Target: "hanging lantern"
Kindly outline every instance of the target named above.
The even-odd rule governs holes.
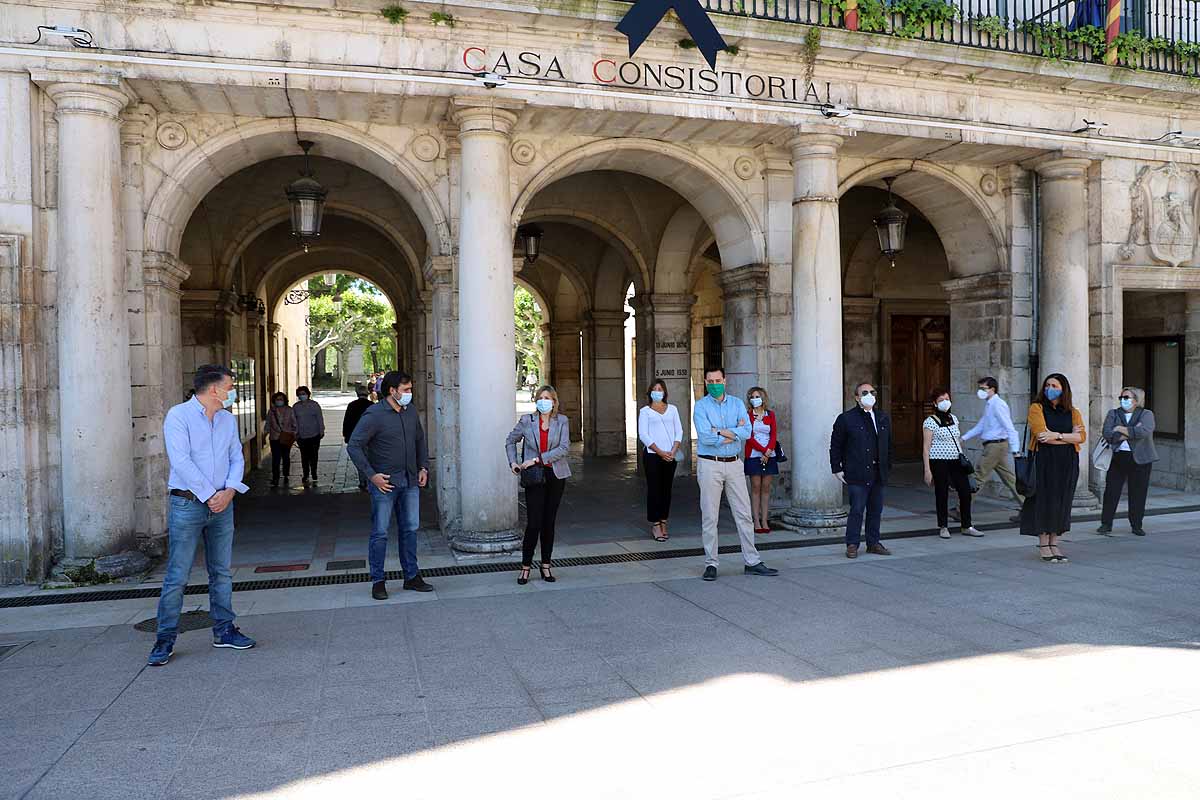
[[[323,275],[323,279],[325,286],[332,288],[336,283],[336,274],[332,273],[327,274]]]
[[[299,178],[287,187],[286,194],[291,207],[291,217],[292,235],[298,238],[305,252],[308,252],[311,241],[319,238],[325,200],[328,191],[312,176],[309,158],[309,151],[314,143],[310,141],[298,141],[305,155],[305,162]]]
[[[525,262],[531,265],[536,261],[540,254],[540,243],[543,233],[540,227],[533,225],[522,226],[518,230],[518,238],[520,239]]]
[[[892,194],[892,184],[895,178],[886,178],[885,182],[888,188],[888,203],[876,216],[873,221],[877,232],[880,248],[884,256],[888,258],[893,269],[895,266],[895,259],[903,250],[904,246],[906,225],[908,214],[897,207]]]
[[[343,299],[341,293],[335,293],[332,298],[332,303],[335,310],[340,312]]]

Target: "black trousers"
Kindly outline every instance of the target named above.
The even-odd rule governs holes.
[[[1128,516],[1131,527],[1136,530],[1142,529],[1152,463],[1140,465],[1135,462],[1130,451],[1114,452],[1108,474],[1103,498],[1102,515],[1102,524],[1111,527],[1125,483],[1129,484]]]
[[[272,465],[272,480],[277,482],[280,476],[280,467],[282,464],[282,473],[285,478],[290,476],[290,456],[291,446],[285,447],[277,440],[270,440],[270,445]]]
[[[317,466],[320,443],[320,437],[312,437],[310,438],[298,438],[297,443],[300,450],[303,474],[306,479],[310,474],[313,479],[317,479]]]
[[[673,479],[677,466],[676,460],[665,461],[655,453],[643,453],[645,475],[647,494],[647,520],[652,523],[668,520],[670,513]]]
[[[554,476],[552,467],[544,467],[546,480],[544,484],[526,488],[527,522],[522,545],[522,564],[530,567],[535,548],[540,540],[542,563],[549,564],[551,560],[554,540],[556,517],[566,485],[566,479],[560,479]]]
[[[967,474],[959,464],[958,460],[940,459],[930,459],[930,469],[934,482],[937,519],[939,528],[948,528],[948,508],[949,489],[952,485],[957,491],[959,502],[960,527],[964,529],[972,526],[971,507],[972,494]]]

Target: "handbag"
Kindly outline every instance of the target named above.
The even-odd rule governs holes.
[[[959,453],[958,460],[958,464],[968,479],[971,493],[974,494],[979,491],[978,483],[975,477],[975,467],[971,461],[963,452],[960,444],[956,438],[955,443]]]
[[[1098,471],[1108,471],[1110,467],[1113,456],[1113,450],[1109,441],[1101,437],[1097,445],[1093,450],[1091,457],[1093,465]]]
[[[279,444],[286,448],[290,448],[295,444],[296,436],[294,432],[281,430],[278,439]],[[278,417],[272,409],[272,414],[276,421],[277,426],[278,424]]]
[[[783,463],[788,461],[781,444],[777,440],[775,448],[775,459],[777,463]]]
[[[519,477],[519,483],[521,488],[526,489],[533,487],[543,486],[546,482],[544,465],[540,462],[520,470]],[[522,445],[522,459],[525,460],[525,443],[523,440]]]
[[[1023,440],[1022,453],[1014,455],[1014,470],[1018,493],[1027,499],[1034,496],[1036,492],[1036,462],[1035,453],[1026,449],[1025,440],[1028,436],[1028,425]]]

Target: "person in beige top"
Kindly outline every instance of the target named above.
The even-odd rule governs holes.
[[[296,440],[297,424],[293,410],[288,404],[286,394],[277,391],[272,397],[272,407],[268,412],[266,421],[272,460],[272,486],[278,486],[281,466],[284,481],[288,482],[290,470],[290,455],[291,449]]]

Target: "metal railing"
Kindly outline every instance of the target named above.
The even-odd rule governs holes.
[[[1200,76],[1200,0],[1123,0],[1119,36],[1112,45],[1106,44],[1104,31],[1108,0],[857,0],[858,30],[862,33],[930,41],[1079,62],[1103,63],[1107,47],[1115,49],[1118,66],[1188,76]],[[698,0],[712,13],[846,29],[845,0]]]

